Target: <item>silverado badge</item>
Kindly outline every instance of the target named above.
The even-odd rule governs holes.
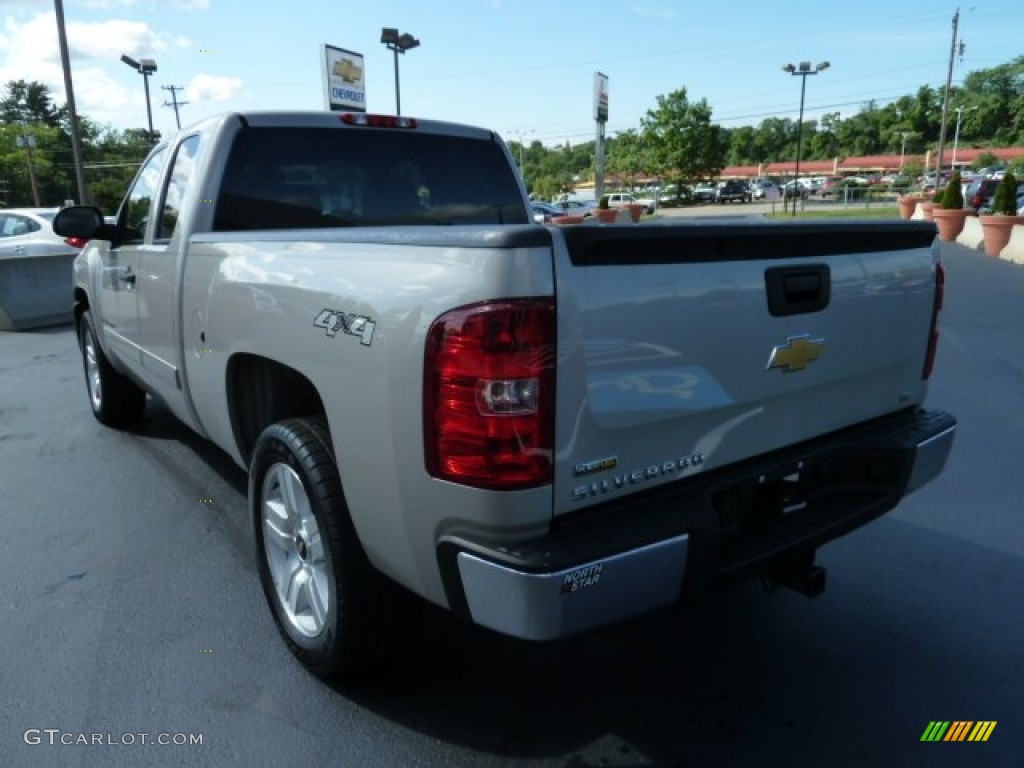
[[[820,357],[824,349],[825,342],[823,338],[813,339],[808,335],[803,335],[788,338],[785,344],[775,346],[772,351],[766,369],[781,369],[786,373],[796,372],[805,369],[807,365]]]

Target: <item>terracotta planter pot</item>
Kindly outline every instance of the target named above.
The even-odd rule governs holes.
[[[933,211],[937,204],[929,200],[925,199],[917,204],[921,210],[925,220],[933,220]]]
[[[613,208],[603,209],[599,208],[594,211],[594,214],[600,223],[615,223],[618,213],[617,209]]]
[[[1024,216],[1007,216],[985,215],[979,217],[984,235],[984,251],[987,256],[999,256],[1007,244],[1011,236],[1014,226],[1024,226]]]
[[[950,242],[955,240],[963,230],[964,226],[964,221],[970,212],[965,209],[944,209],[936,205],[931,212],[938,229],[940,240]]]
[[[919,203],[927,200],[927,198],[920,196],[909,195],[898,198],[898,202],[901,219],[908,220],[912,217]]]
[[[567,225],[582,224],[584,221],[584,217],[580,215],[566,215],[562,216],[556,216],[551,218],[551,223],[558,225]]]
[[[630,213],[633,223],[639,223],[641,216],[646,212],[646,206],[643,204],[634,204],[636,203],[626,205]]]

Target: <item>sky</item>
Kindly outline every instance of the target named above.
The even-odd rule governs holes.
[[[805,120],[830,112],[853,115],[872,99],[880,107],[925,85],[941,88],[946,80],[956,5],[939,0],[860,0],[856,3],[821,0],[697,2],[690,0],[434,0],[380,0],[364,3],[315,0],[63,0],[77,111],[101,125],[120,130],[147,127],[143,77],[119,60],[122,55],[156,60],[158,70],[149,79],[154,127],[166,135],[176,128],[170,87],[175,85],[182,126],[224,111],[266,109],[325,109],[322,52],[324,43],[363,55],[368,112],[395,113],[395,55],[380,42],[381,27],[394,27],[417,37],[422,45],[399,57],[402,114],[479,125],[498,131],[507,141],[540,142],[548,146],[582,143],[594,139],[594,72],[609,78],[608,136],[636,128],[661,97],[685,87],[689,101],[707,100],[713,121],[726,126],[755,125],[767,117],[797,119],[801,81],[780,69],[786,63],[830,61],[829,69],[806,79]],[[0,84],[17,78],[47,83],[59,104],[65,100],[53,0],[0,0]],[[959,7],[963,57],[955,60],[953,83],[960,83],[969,72],[1004,64],[1024,53],[1020,0],[979,0]]]

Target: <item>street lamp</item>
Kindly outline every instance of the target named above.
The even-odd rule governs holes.
[[[903,167],[904,169],[905,149],[907,136],[910,135],[909,132],[901,132],[901,143],[900,164],[899,168],[902,175]]]
[[[381,41],[388,49],[394,52],[395,91],[396,95],[396,115],[401,115],[399,70],[398,53],[404,54],[407,50],[420,46],[420,41],[409,33],[401,33],[395,28],[382,28]]]
[[[806,76],[814,75],[830,67],[829,61],[823,61],[812,68],[810,62],[804,61],[797,66],[790,64],[783,65],[782,69],[792,75],[801,77],[801,90],[799,116],[797,132],[797,149],[793,188],[794,196],[792,214],[795,218],[796,212],[796,195],[800,168],[802,133],[802,128],[806,83]]]
[[[961,121],[963,111],[972,111],[977,109],[977,107],[972,107],[968,108],[962,106],[954,108],[957,114],[957,118],[955,126],[954,139],[952,154],[951,167],[953,171],[955,171],[956,159],[958,144]]]
[[[153,128],[148,80],[149,75],[157,71],[157,65],[153,59],[146,59],[136,60],[126,55],[122,55],[120,60],[137,71],[143,76],[145,89],[148,126],[148,135],[151,141],[155,138]]]

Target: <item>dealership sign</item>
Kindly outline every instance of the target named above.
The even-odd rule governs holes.
[[[595,72],[594,81],[594,100],[595,120],[598,122],[607,122],[608,116],[608,76],[599,72]]]
[[[327,45],[323,46],[323,65],[325,92],[325,107],[331,111],[350,111],[365,112],[366,108],[364,60],[362,54]]]

